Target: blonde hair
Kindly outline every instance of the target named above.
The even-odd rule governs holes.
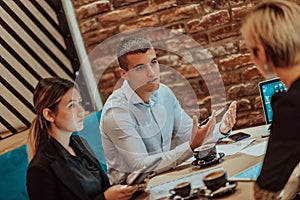
[[[31,125],[29,132],[27,149],[29,162],[33,158],[41,144],[49,138],[48,129],[50,125],[48,121],[44,118],[43,113],[43,109],[48,108],[56,113],[58,112],[58,105],[64,95],[72,88],[78,89],[77,85],[73,82],[69,80],[56,77],[52,77],[54,78],[49,78],[41,79],[37,85],[34,92],[33,97],[33,102],[36,115]]]
[[[285,0],[266,0],[259,4],[250,11],[246,17],[241,29],[242,34],[248,45],[253,50],[255,57],[255,49],[256,45],[261,44],[265,48],[267,59],[271,60],[275,67],[285,67],[294,66],[300,64],[300,6],[296,3]]]

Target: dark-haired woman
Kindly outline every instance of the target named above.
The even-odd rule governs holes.
[[[82,100],[78,88],[74,82],[65,79],[54,77],[56,78],[47,78],[40,80],[35,89],[33,100],[36,116],[33,122],[29,133],[28,152],[30,162],[27,172],[27,188],[29,196],[31,200],[72,200],[125,199],[129,199],[136,190],[136,186],[116,185],[111,187],[107,177],[100,166],[91,149],[85,140],[78,136],[72,136],[72,132],[83,130],[84,109],[81,105]]]

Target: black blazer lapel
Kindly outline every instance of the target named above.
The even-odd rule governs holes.
[[[88,198],[79,182],[75,179],[73,175],[68,168],[65,168],[66,165],[68,165],[61,160],[55,160],[51,165],[51,167],[57,176],[66,187],[67,187],[82,200],[88,200]]]
[[[78,146],[76,147],[82,150],[80,150],[86,157],[86,158],[93,162],[97,168],[98,168],[102,175],[103,180],[102,180],[105,185],[104,188],[108,188],[110,185],[107,175],[104,172],[100,164],[89,145],[88,144],[83,138],[79,137],[73,136],[74,140],[77,144]]]

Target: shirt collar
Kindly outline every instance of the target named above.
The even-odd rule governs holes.
[[[137,95],[133,89],[132,89],[127,80],[124,80],[124,82],[122,86],[122,88],[128,101],[133,102],[131,103],[135,105],[138,104],[152,107],[155,103],[158,103],[158,98],[157,96],[158,92],[156,91],[153,92],[150,97],[149,104],[144,103],[142,99]]]

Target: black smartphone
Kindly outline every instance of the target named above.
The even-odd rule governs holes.
[[[252,135],[243,132],[239,132],[235,134],[229,136],[228,138],[232,139],[234,141],[239,141],[246,138],[250,137]]]

